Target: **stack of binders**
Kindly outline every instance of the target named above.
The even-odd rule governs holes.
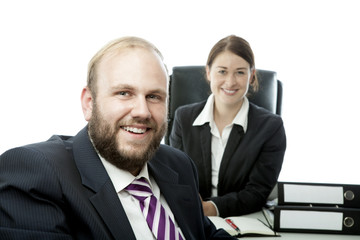
[[[278,182],[278,204],[274,209],[274,230],[280,232],[296,232],[319,233],[331,233],[360,235],[360,185],[313,183],[304,183]]]

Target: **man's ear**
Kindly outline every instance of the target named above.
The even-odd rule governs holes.
[[[89,88],[88,87],[84,87],[81,94],[81,100],[82,108],[85,120],[88,121],[89,121],[92,115],[93,104],[93,100],[91,92]]]

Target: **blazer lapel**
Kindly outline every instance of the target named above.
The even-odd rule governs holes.
[[[206,184],[206,192],[209,197],[211,194],[211,179],[212,175],[211,152],[211,136],[210,127],[208,123],[207,123],[200,127],[200,143],[202,155],[202,163],[203,169],[198,169],[198,171],[202,171],[206,173],[202,175],[206,178],[203,180]]]
[[[93,191],[89,195],[89,199],[100,216],[115,239],[136,239],[128,219],[110,179],[107,173],[91,143],[87,133],[87,128],[84,128],[74,139],[73,148],[74,158],[82,179],[82,184]]]
[[[226,146],[222,159],[219,172],[219,185],[221,185],[222,175],[223,177],[227,169],[231,158],[238,147],[240,142],[242,139],[244,135],[243,127],[239,125],[234,124],[228,140]]]

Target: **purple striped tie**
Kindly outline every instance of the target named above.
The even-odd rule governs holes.
[[[157,240],[184,240],[176,227],[174,223],[168,215],[165,210],[161,204],[153,194],[148,182],[145,178],[136,179],[124,189],[139,201],[141,210],[145,218],[149,227],[152,231],[155,236]]]

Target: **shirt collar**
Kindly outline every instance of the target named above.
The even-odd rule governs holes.
[[[193,126],[200,126],[208,122],[211,127],[214,124],[213,115],[214,95],[212,93],[208,98],[206,103],[203,109],[193,123]],[[241,108],[235,117],[232,122],[232,124],[236,124],[242,126],[244,131],[245,132],[246,132],[248,123],[248,117],[247,119],[249,108],[249,102],[247,98],[248,97],[244,97],[244,100]]]
[[[137,177],[133,176],[130,172],[118,168],[109,162],[99,155],[100,158],[112,182],[117,193],[121,191],[136,179],[138,179],[142,177],[146,178],[150,184],[151,189],[152,187],[149,175],[148,170],[147,164],[146,163],[140,172]]]
[[[208,122],[213,122],[213,110],[214,100],[214,96],[212,93],[208,98],[206,103],[203,109],[193,123],[193,126],[200,126]]]

